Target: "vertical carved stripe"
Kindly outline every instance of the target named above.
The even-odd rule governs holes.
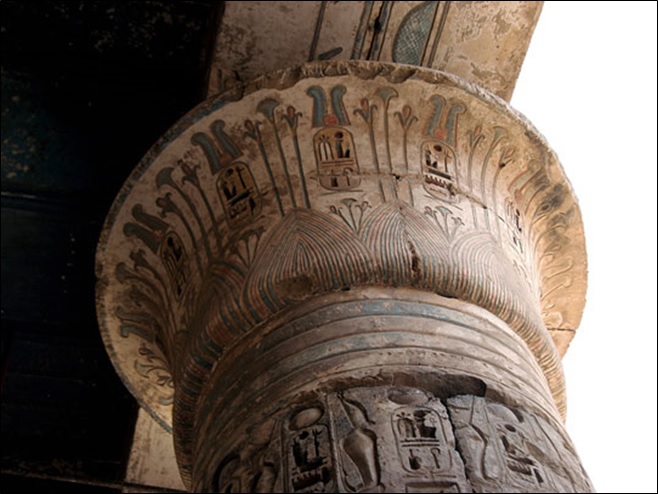
[[[168,167],[161,170],[156,177],[156,185],[160,188],[165,185],[169,186],[177,192],[183,199],[187,205],[198,227],[203,244],[206,251],[207,260],[212,258],[212,251],[206,234],[207,230],[206,226],[199,216],[196,206],[178,184],[174,180],[172,174],[174,168]],[[184,215],[180,215],[182,219]]]
[[[302,188],[302,192],[305,208],[310,208],[311,207],[306,181],[304,174],[302,160],[297,133],[295,132],[293,135],[293,143],[296,157],[298,165],[298,169],[300,178],[300,184]]]
[[[320,5],[320,9],[317,17],[313,36],[309,55],[308,60],[310,62],[315,60],[317,47],[322,27],[327,1],[322,1]]]
[[[374,2],[375,1],[365,1],[362,12],[351,55],[351,59],[358,59],[362,58],[363,47],[368,27],[370,17]]]
[[[361,99],[361,108],[355,109],[353,113],[360,115],[366,123],[368,127],[368,132],[373,162],[377,176],[377,180],[382,202],[386,202],[386,198],[382,184],[380,166],[377,153],[375,136],[374,131],[374,113],[377,108],[376,105],[371,105],[367,99]]]
[[[306,181],[303,168],[303,163],[299,145],[297,130],[299,119],[302,115],[302,113],[297,111],[293,106],[288,106],[285,114],[280,117],[287,122],[291,131],[300,180],[300,185],[302,189],[302,194],[304,201],[305,208],[310,208],[310,201],[308,193]]]
[[[480,179],[480,199],[485,206],[484,213],[485,221],[487,230],[489,230],[490,226],[487,199],[487,193],[486,174],[489,167],[489,161],[493,152],[503,139],[507,137],[506,129],[498,126],[494,128],[494,136],[491,144],[483,160],[481,168]]]
[[[283,217],[285,214],[279,193],[276,184],[270,163],[268,157],[267,152],[264,147],[260,131],[261,122],[251,122],[249,119],[245,124],[247,131],[246,135],[256,141],[262,159],[271,184],[272,190],[275,196],[280,215]]]
[[[436,34],[433,41],[431,51],[426,63],[427,67],[432,67],[436,56],[437,49],[439,45],[442,34],[445,26],[449,11],[451,1],[447,1],[443,2],[439,2],[439,4],[443,3],[443,7]],[[436,24],[436,16],[440,10],[438,6],[435,12],[435,19],[433,24]]]
[[[262,113],[271,124],[273,128],[276,143],[280,159],[284,172],[285,181],[290,199],[292,203],[292,207],[296,208],[295,194],[292,185],[285,154],[283,150],[275,117],[276,108],[279,104],[276,100],[270,99],[265,99],[258,104],[258,111]]]
[[[374,34],[367,58],[369,60],[379,60],[383,43],[387,30],[390,19],[390,15],[394,2],[392,1],[383,1],[382,5],[375,22],[375,30]]]

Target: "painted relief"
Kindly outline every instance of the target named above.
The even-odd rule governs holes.
[[[169,370],[169,365],[165,358],[161,357],[161,352],[156,352],[142,342],[139,348],[139,354],[142,358],[135,361],[134,366],[135,370],[141,375],[153,381],[158,386],[165,388],[165,395],[159,398],[160,403],[164,405],[169,405],[173,404],[174,384],[173,378]]]
[[[185,247],[180,238],[176,233],[172,231],[167,234],[160,248],[160,257],[166,269],[169,276],[177,298],[180,299],[189,279],[190,273],[189,262]]]
[[[211,125],[211,134],[214,139],[203,133],[197,133],[192,136],[191,141],[194,144],[201,147],[208,161],[211,171],[213,175],[217,174],[221,169],[239,157],[242,153],[233,140],[224,130],[225,124],[224,120],[216,120]]]
[[[165,232],[169,226],[168,224],[158,217],[150,214],[146,212],[141,204],[137,204],[133,207],[131,213],[136,222],[128,222],[123,225],[123,232],[126,237],[136,236],[151,252],[157,252]]]
[[[256,217],[260,214],[262,207],[262,202],[261,197],[252,174],[246,164],[240,162],[236,162],[231,165],[222,169],[219,174],[217,182],[217,188],[226,217],[228,223],[232,228]]]
[[[444,143],[432,141],[427,141],[422,144],[421,149],[421,154],[423,158],[424,188],[432,195],[436,197],[451,201],[455,198],[457,181],[456,164],[456,159],[455,152]]]
[[[465,112],[465,108],[461,103],[453,104],[448,107],[446,100],[442,96],[434,95],[430,99],[434,107],[425,129],[424,136],[431,139],[421,143],[421,167],[423,171],[423,184],[426,191],[436,198],[452,202],[458,199],[456,195],[458,183],[458,160],[454,149],[456,144],[458,118],[460,114]]]
[[[330,109],[327,105],[327,99],[325,90],[315,85],[307,90],[307,94],[313,98],[313,115],[312,120],[314,128],[324,127],[315,134],[313,140],[314,151],[320,185],[326,189],[335,191],[350,190],[358,186],[361,182],[353,137],[346,127],[350,122],[345,109],[342,98],[346,90],[344,86],[339,85],[332,88],[330,95]]]
[[[314,146],[320,184],[325,188],[331,190],[348,190],[352,189],[360,184],[360,178],[355,175],[358,171],[353,139],[348,131],[339,127],[329,127],[319,131],[314,137]]]
[[[435,206],[434,208],[426,207],[424,213],[424,214],[432,219],[445,238],[450,242],[456,238],[458,229],[464,226],[464,221],[451,210],[443,206]]]
[[[342,206],[330,206],[329,209],[330,213],[337,216],[357,235],[359,235],[362,227],[365,211],[371,208],[369,201],[359,201],[353,198],[346,198],[341,200]]]

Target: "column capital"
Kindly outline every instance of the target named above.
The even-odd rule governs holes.
[[[178,452],[184,477],[191,472],[192,439],[203,384],[224,354],[278,314],[328,294],[364,287],[406,287],[460,300],[482,307],[504,321],[528,346],[544,376],[558,410],[566,411],[559,348],[550,336],[572,332],[578,325],[584,302],[586,266],[582,225],[576,199],[556,156],[533,126],[500,98],[456,76],[423,68],[375,62],[348,61],[315,63],[264,75],[204,102],[181,119],[151,149],[121,189],[104,226],[97,254],[98,312],[104,341],[120,375],[137,398],[166,428],[176,423]]]

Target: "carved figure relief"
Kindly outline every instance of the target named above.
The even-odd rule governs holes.
[[[282,490],[278,482],[280,475],[280,458],[276,451],[279,442],[271,440],[272,425],[267,422],[252,430],[248,441],[237,450],[233,450],[220,461],[211,481],[213,492],[232,493],[245,492],[268,493]]]
[[[448,404],[455,430],[455,435],[461,446],[467,472],[474,488],[479,491],[494,492],[504,488],[509,492],[583,492],[582,486],[571,482],[567,485],[564,470],[580,471],[581,467],[563,440],[561,445],[546,441],[546,431],[554,428],[547,423],[542,424],[526,412],[508,407],[499,403],[491,403],[483,398],[465,395],[449,399]],[[587,485],[586,493],[592,487]],[[553,430],[550,434],[557,435]]]
[[[226,456],[216,471],[214,483],[219,492],[269,492],[280,489],[286,492],[472,492],[590,492],[591,486],[566,438],[553,426],[539,416],[473,395],[459,395],[443,401],[418,388],[390,386],[352,388],[320,396],[304,405],[280,412],[278,420],[269,419],[277,432],[264,435],[253,432],[247,437],[243,447]]]
[[[528,483],[535,487],[539,487],[545,480],[546,476],[538,460],[532,455],[531,450],[534,446],[528,436],[519,425],[519,419],[510,411],[499,405],[495,413],[498,419],[495,426],[505,455],[505,462],[509,470],[519,481]]]
[[[246,164],[240,162],[236,162],[220,171],[217,183],[217,187],[221,202],[225,212],[227,221],[230,226],[234,227],[256,217],[260,214],[262,207],[262,202],[261,197],[252,174]]]

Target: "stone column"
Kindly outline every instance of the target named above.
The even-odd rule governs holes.
[[[199,405],[194,490],[220,492],[584,492],[591,490],[571,445],[559,421],[542,372],[523,341],[504,322],[473,305],[412,289],[369,287],[315,297],[273,319],[222,357],[210,374]]]
[[[256,78],[206,101],[178,122],[151,150],[126,183],[108,217],[98,251],[98,308],[103,336],[115,366],[142,405],[173,432],[182,478],[193,491],[247,492],[586,492],[592,489],[561,423],[565,408],[560,355],[549,330],[579,316],[584,298],[585,254],[579,210],[557,158],[534,128],[499,98],[455,76],[421,68],[374,62],[353,61],[314,63]]]

